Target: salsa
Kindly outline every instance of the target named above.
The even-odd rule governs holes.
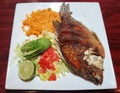
[[[57,54],[52,46],[50,46],[49,49],[42,54],[39,62],[38,61],[39,67],[39,69],[38,73],[44,74],[45,73],[49,70],[55,71],[56,69],[54,65],[54,62],[59,62],[59,58],[58,54]],[[55,73],[51,73],[50,77],[48,79],[49,81],[54,80],[56,80],[56,74]]]

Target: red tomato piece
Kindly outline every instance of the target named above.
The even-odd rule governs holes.
[[[49,78],[48,80],[51,81],[55,81],[56,80],[56,76],[55,73],[52,73]]]
[[[48,50],[43,53],[41,57],[39,62],[41,70],[40,72],[43,72],[41,73],[45,72],[46,74],[46,70],[49,69],[54,71],[55,69],[55,67],[53,63],[58,61],[59,59],[59,57],[52,46],[48,49]]]
[[[38,73],[46,73],[47,68],[45,67],[41,67],[40,69],[39,67]]]

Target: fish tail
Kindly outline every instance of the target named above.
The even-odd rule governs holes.
[[[64,2],[61,7],[60,9],[60,13],[61,17],[71,16],[71,14],[69,4],[65,4],[65,2]]]

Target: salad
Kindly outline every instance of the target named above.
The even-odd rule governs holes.
[[[19,42],[15,49],[15,52],[18,59],[18,63],[19,73],[18,71],[19,77],[23,80],[30,80],[34,78],[35,76],[39,76],[41,80],[46,81],[54,81],[60,78],[61,75],[64,76],[69,72],[68,68],[63,57],[62,56],[58,45],[57,40],[56,34],[51,32],[45,31],[43,31],[41,35],[38,37],[34,36],[28,37],[30,38],[26,40],[21,43],[21,45]],[[36,42],[40,42],[41,43],[36,43]],[[42,48],[40,47],[43,46]],[[42,40],[42,44],[41,42]],[[31,47],[30,45],[31,43]],[[33,50],[32,48],[33,46]]]

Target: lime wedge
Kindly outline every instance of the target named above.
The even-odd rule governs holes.
[[[25,80],[30,80],[34,77],[35,71],[35,67],[33,63],[28,61],[24,61],[24,62],[19,63],[19,73],[18,71],[19,76],[21,79],[27,81]]]

